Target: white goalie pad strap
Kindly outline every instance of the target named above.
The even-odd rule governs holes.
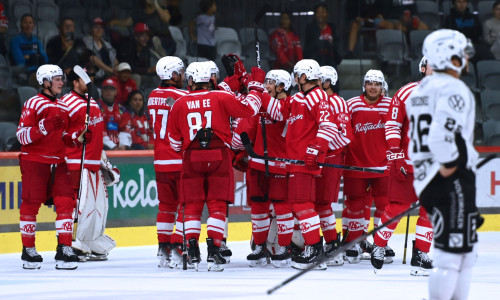
[[[85,242],[90,248],[93,252],[100,254],[105,254],[109,253],[112,249],[116,247],[116,241],[107,235],[106,234],[102,234],[101,236],[92,241],[85,241]]]
[[[120,132],[118,136],[119,141],[119,145],[121,146],[125,146],[130,147],[132,144],[132,137],[130,133],[124,132]]]

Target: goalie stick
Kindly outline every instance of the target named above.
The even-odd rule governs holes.
[[[88,129],[89,118],[90,112],[90,91],[88,91],[87,96],[87,103],[85,119],[84,128],[85,126],[84,134],[82,135],[83,139],[82,144],[82,153],[80,167],[80,181],[78,191],[78,195],[75,208],[75,213],[73,229],[72,236],[72,240],[75,241],[77,233],[78,221],[80,201],[82,190],[82,180],[86,150],[86,144],[85,133]],[[85,82],[88,88],[91,80],[85,70],[78,65],[74,65],[73,71]]]
[[[286,158],[270,157],[263,156],[256,154],[252,146],[249,138],[247,132],[242,132],[240,136],[243,144],[247,152],[250,157],[264,160],[277,161],[293,164],[305,164],[303,160],[299,160]],[[319,166],[325,167],[329,167],[342,169],[356,171],[383,174],[384,170],[369,168],[352,166],[332,164],[328,163],[318,163]]]
[[[363,234],[357,238],[351,241],[339,246],[336,250],[332,252],[328,255],[324,255],[321,260],[311,265],[295,274],[287,279],[281,283],[268,290],[266,294],[271,294],[280,288],[308,272],[316,268],[321,264],[334,257],[353,246],[355,244],[371,235],[373,235],[383,228],[386,227],[400,218],[409,213],[414,209],[420,206],[420,203],[415,206],[411,207],[377,227],[372,230],[368,232]]]

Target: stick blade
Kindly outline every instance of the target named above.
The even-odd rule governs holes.
[[[76,74],[81,78],[83,79],[86,85],[90,83],[91,81],[90,77],[88,75],[84,69],[80,66],[79,65],[75,65],[73,69]]]

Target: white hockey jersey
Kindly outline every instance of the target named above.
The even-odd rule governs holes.
[[[438,172],[441,165],[451,164],[459,158],[459,151],[456,144],[455,133],[459,133],[465,142],[467,154],[466,167],[474,170],[478,155],[473,145],[473,139],[475,120],[475,99],[469,88],[460,80],[446,73],[436,72],[432,75],[425,77],[406,102],[406,111],[410,121],[409,138],[409,156],[414,165],[414,186],[418,196],[435,176]]]

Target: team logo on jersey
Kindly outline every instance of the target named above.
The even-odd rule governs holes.
[[[73,230],[73,226],[72,222],[64,222],[62,225],[62,230],[65,231],[71,231]]]
[[[332,224],[327,221],[321,221],[320,224],[320,228],[321,226],[322,230],[328,229],[333,227],[333,224]]]
[[[424,234],[425,238],[429,241],[432,241],[433,239],[433,231],[429,231]]]
[[[458,112],[462,112],[465,106],[465,101],[462,96],[458,95],[453,95],[448,98],[448,103],[452,109],[453,109]]]
[[[300,229],[302,233],[308,232],[312,227],[312,225],[310,223],[306,222],[301,222],[300,225]]]
[[[24,110],[22,114],[21,119],[27,118],[30,114],[31,109],[30,111],[30,109],[25,109],[27,110]]]
[[[320,101],[319,109],[328,109],[329,105],[329,103],[328,102],[323,100],[324,101]]]
[[[362,228],[364,228],[364,225],[359,222],[355,221],[350,221],[348,224],[348,226],[349,230],[353,231],[357,231]]]
[[[26,233],[35,233],[36,229],[36,225],[34,224],[27,224],[25,225],[21,228],[21,232]]]
[[[286,233],[286,232],[291,230],[293,228],[287,228],[289,227],[285,225],[287,224],[277,224],[277,230],[278,234]]]
[[[433,225],[434,234],[434,238],[438,238],[443,232],[444,230],[444,219],[442,214],[438,208],[434,207],[431,217],[431,221]]]
[[[376,124],[371,123],[373,122],[368,122],[363,124],[359,123],[355,124],[355,132],[357,133],[362,132],[366,134],[368,131],[373,130],[382,129],[386,126],[385,125],[380,119],[379,122]]]
[[[452,248],[462,248],[464,245],[464,237],[463,233],[450,233],[449,236],[449,247]]]
[[[94,117],[89,118],[89,122],[88,125],[91,126],[95,125],[101,122],[103,122],[103,118],[102,116],[98,117],[94,116]]]
[[[393,106],[400,106],[400,101],[398,97],[394,97],[392,101]]]
[[[299,115],[297,115],[289,118],[288,121],[288,122],[290,125],[294,123],[295,121],[303,119],[303,115],[301,114]]]
[[[349,121],[349,115],[345,113],[342,112],[337,115],[337,120],[342,123],[348,123]]]
[[[392,232],[390,231],[381,231],[380,233],[384,240],[389,240],[392,235]]]

